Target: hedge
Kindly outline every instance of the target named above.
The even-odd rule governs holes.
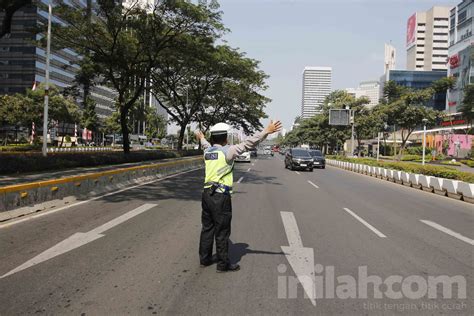
[[[379,167],[396,170],[404,171],[410,173],[420,174],[429,176],[433,176],[442,178],[458,180],[470,183],[474,183],[474,173],[468,172],[463,172],[451,167],[428,165],[424,165],[414,163],[402,162],[398,162],[378,161],[378,163],[375,159],[363,158],[350,158],[342,156],[327,156],[327,158],[356,163]]]
[[[198,155],[202,152],[198,150],[191,150],[178,152],[176,151],[149,151],[133,151],[126,155],[122,152],[115,152],[57,153],[50,153],[47,157],[43,157],[41,153],[36,153],[14,154],[4,153],[0,154],[0,174],[13,174],[51,170],[58,170],[79,167],[87,167],[128,163],[181,157]]]
[[[461,160],[462,163],[472,168],[474,168],[474,160]]]

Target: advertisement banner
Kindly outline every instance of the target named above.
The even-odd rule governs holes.
[[[416,17],[416,13],[415,13],[408,19],[407,26],[407,31],[406,42],[407,48],[409,48],[414,45],[415,45],[416,41],[417,21]]]

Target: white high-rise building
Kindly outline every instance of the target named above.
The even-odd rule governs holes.
[[[390,44],[385,43],[384,50],[384,75],[388,76],[388,74],[390,70],[394,70],[396,67],[396,51],[395,47]]]
[[[359,84],[358,88],[351,88],[345,89],[346,92],[356,98],[365,97],[369,99],[370,103],[366,105],[369,109],[373,107],[379,103],[380,95],[380,85],[379,81],[366,81]]]
[[[407,70],[434,71],[447,70],[448,44],[450,18],[449,20],[451,7],[444,7],[436,6],[425,12],[417,12],[408,19],[407,26]]]
[[[303,119],[308,118],[321,113],[324,100],[331,93],[332,77],[332,67],[305,67],[303,74],[302,104],[301,109],[301,116]]]

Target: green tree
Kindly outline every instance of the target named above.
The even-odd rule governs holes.
[[[465,87],[464,91],[464,95],[462,104],[460,108],[460,112],[462,113],[462,117],[466,120],[466,123],[468,127],[466,133],[471,133],[472,129],[472,126],[474,118],[474,84],[470,84]]]
[[[149,108],[146,117],[146,122],[145,135],[146,135],[148,139],[161,139],[165,137],[166,135],[166,122],[162,116],[158,115],[157,110],[154,108]]]
[[[124,7],[116,1],[104,0],[98,0],[97,5],[92,7],[93,15],[98,17],[91,20],[87,18],[88,12],[68,5],[65,1],[59,1],[59,5],[55,9],[56,15],[67,24],[57,24],[53,27],[55,40],[58,46],[71,48],[83,55],[88,54],[97,71],[96,76],[103,81],[99,83],[111,86],[117,93],[117,109],[119,110],[124,152],[128,153],[130,149],[128,120],[130,111],[143,93],[146,81],[152,70],[157,66],[161,53],[170,47],[176,47],[175,39],[185,34],[192,36],[213,33],[220,17],[203,5],[195,5],[185,0],[175,0],[159,1],[153,8],[141,7],[137,1],[130,7]]]

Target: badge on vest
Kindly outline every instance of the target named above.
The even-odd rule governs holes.
[[[218,158],[218,153],[212,152],[214,153],[206,153],[205,156],[205,160],[217,160]]]

